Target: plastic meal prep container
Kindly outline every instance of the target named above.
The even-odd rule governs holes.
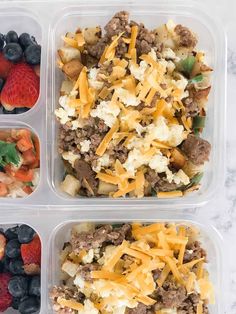
[[[138,215],[129,214],[129,215],[120,209],[119,215],[115,215],[113,218],[105,219],[100,215],[97,219],[90,219],[91,216],[83,212],[79,219],[65,221],[58,225],[53,231],[50,238],[49,259],[48,271],[49,275],[48,286],[48,293],[53,286],[60,284],[60,279],[59,275],[61,272],[59,256],[65,242],[69,241],[71,228],[75,225],[82,222],[91,222],[95,224],[107,224],[133,222],[151,223],[158,222],[170,222],[190,225],[197,228],[200,231],[199,240],[207,253],[208,265],[207,269],[209,270],[211,280],[214,286],[216,299],[216,304],[209,307],[210,313],[215,314],[222,314],[224,310],[222,306],[223,302],[221,293],[223,280],[222,256],[221,249],[221,238],[216,230],[211,226],[207,226],[200,223],[190,216],[180,217],[182,216],[174,215],[169,219],[170,215],[162,214],[157,215],[153,213],[152,218],[148,219],[142,215],[138,214]],[[48,296],[49,303],[48,306],[50,310],[52,306]]]
[[[223,181],[224,175],[224,135],[225,124],[224,120],[225,102],[225,40],[224,33],[218,23],[193,4],[187,5],[178,4],[175,2],[168,4],[162,2],[146,1],[144,4],[143,1],[117,2],[105,2],[98,1],[87,3],[82,2],[75,6],[69,6],[58,12],[51,26],[51,34],[50,38],[51,46],[51,54],[49,59],[51,66],[51,97],[48,109],[48,136],[51,140],[49,151],[51,156],[49,169],[50,173],[50,182],[57,197],[71,205],[76,204],[94,203],[97,204],[120,202],[154,203],[161,207],[176,208],[184,205],[193,207],[201,205],[210,200]],[[188,27],[196,33],[199,39],[198,48],[206,53],[208,63],[214,70],[212,77],[212,89],[210,95],[208,104],[206,125],[202,137],[208,140],[212,144],[212,149],[209,163],[207,163],[200,190],[194,193],[190,193],[182,198],[166,199],[158,199],[155,197],[144,198],[137,201],[128,197],[124,199],[113,200],[106,198],[83,199],[82,197],[71,197],[62,192],[59,185],[63,179],[64,173],[63,164],[61,158],[57,152],[58,140],[58,124],[54,116],[54,110],[58,107],[59,91],[63,76],[56,63],[57,55],[57,50],[63,43],[61,37],[69,31],[73,31],[80,27],[88,27],[100,25],[103,27],[115,13],[115,12],[122,10],[130,11],[130,18],[138,22],[143,22],[149,29],[154,28],[171,19]]]
[[[32,1],[32,3],[18,2],[11,2],[11,9],[8,2],[0,2],[0,15],[3,22],[2,32],[6,32],[11,28],[20,31],[31,31],[42,46],[40,82],[40,94],[37,104],[28,112],[18,115],[0,115],[0,123],[25,123],[38,134],[41,146],[41,179],[39,187],[30,197],[23,199],[0,199],[2,205],[10,206],[14,204],[48,206],[63,206],[68,205],[74,207],[81,205],[90,207],[93,203],[98,209],[105,204],[115,205],[120,203],[129,208],[132,204],[156,204],[159,208],[178,209],[201,206],[211,200],[224,180],[225,117],[225,64],[226,54],[225,50],[226,42],[223,29],[218,21],[208,16],[196,3],[172,1],[168,4],[162,1],[158,2],[150,0],[144,3],[140,0],[136,1],[115,1],[111,3],[102,1],[90,1],[88,5],[87,1],[82,0],[78,3],[74,2],[48,2]],[[182,198],[158,199],[154,197],[140,199],[126,198],[116,199],[102,197],[96,198],[73,198],[68,196],[60,191],[59,185],[63,178],[64,172],[61,159],[57,151],[58,124],[54,112],[58,105],[59,89],[62,75],[56,65],[56,58],[57,50],[62,43],[61,37],[68,31],[73,31],[78,27],[104,25],[112,17],[114,13],[121,10],[126,10],[130,12],[131,18],[144,23],[150,28],[154,28],[170,19],[187,26],[199,36],[199,43],[198,47],[206,52],[210,66],[214,69],[212,87],[209,100],[207,120],[203,135],[212,145],[212,150],[209,163],[207,165],[200,190],[189,194]]]

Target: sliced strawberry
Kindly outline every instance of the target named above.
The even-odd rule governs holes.
[[[3,235],[5,234],[0,233],[0,260],[2,260],[5,255],[6,239],[7,238]]]
[[[8,76],[5,84],[1,92],[0,101],[5,108],[20,107],[25,107],[30,108],[34,106],[37,101],[39,94],[39,77],[35,73],[31,66],[27,64],[22,62],[15,65],[11,70]]]
[[[3,55],[4,54],[0,53],[0,78],[6,79],[11,69],[13,68],[14,64],[6,59]]]
[[[8,284],[10,280],[11,276],[10,274],[6,273],[0,273],[0,311],[1,313],[5,311],[11,306],[13,298],[12,297],[8,290]]]
[[[21,254],[24,264],[24,265],[28,265],[32,264],[41,265],[41,243],[40,239],[38,235],[35,235],[33,239],[30,243],[24,244],[21,245]]]

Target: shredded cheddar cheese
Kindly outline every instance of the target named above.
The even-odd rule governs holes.
[[[118,130],[119,128],[119,124],[118,120],[117,120],[109,131],[105,136],[101,143],[100,144],[97,149],[96,152],[97,155],[102,156],[105,152],[111,140],[114,135]]]

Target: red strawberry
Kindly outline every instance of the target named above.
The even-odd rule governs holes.
[[[40,265],[41,263],[41,243],[40,239],[38,235],[35,235],[32,241],[26,244],[22,244],[21,247],[21,254],[24,264],[24,265],[28,265],[33,264]]]
[[[0,54],[0,78],[6,79],[10,71],[14,65],[14,64],[5,58],[1,52]]]
[[[8,290],[8,284],[11,277],[11,275],[6,273],[1,273],[0,276],[0,312],[2,312],[6,311],[9,306],[10,308],[13,299],[11,295]]]
[[[2,260],[5,254],[6,240],[6,236],[5,238],[4,234],[0,233],[0,261]]]
[[[33,107],[37,100],[39,95],[39,77],[35,73],[31,66],[25,63],[17,63],[11,70],[8,76],[1,93],[0,97],[0,101],[5,108],[5,109],[10,110],[14,109],[16,107],[25,107],[29,108]]]

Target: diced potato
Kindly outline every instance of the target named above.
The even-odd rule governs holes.
[[[83,64],[77,59],[74,59],[65,64],[64,65],[62,68],[62,70],[67,76],[67,77],[73,81],[76,81],[78,78],[83,68]]]
[[[98,41],[101,37],[101,27],[98,26],[96,27],[85,28],[83,31],[83,35],[86,43],[90,44],[94,44],[98,42]]]
[[[70,277],[74,277],[76,274],[78,270],[78,267],[80,267],[76,264],[68,260],[67,260],[63,263],[62,267],[62,271],[63,271],[69,275]]]
[[[204,166],[202,165],[198,166],[194,165],[191,161],[187,160],[182,169],[190,179],[194,177],[197,174],[203,172],[203,168]]]
[[[86,232],[95,230],[95,225],[92,223],[82,223],[78,224],[74,226],[73,226],[72,230],[72,234],[77,234],[82,232]]]
[[[73,84],[72,82],[68,80],[64,80],[62,83],[60,91],[60,95],[62,96],[67,95],[71,94],[70,93],[73,88]]]
[[[103,181],[99,180],[98,193],[98,194],[105,195],[109,195],[109,193],[117,191],[117,186],[109,183],[107,183]]]
[[[74,59],[78,59],[81,60],[81,54],[79,50],[75,48],[71,47],[63,47],[58,50],[58,55],[60,56],[61,60],[63,63],[67,63],[72,60]]]
[[[164,47],[167,47],[173,49],[175,48],[175,42],[173,37],[172,34],[169,33],[165,24],[163,25],[162,25],[156,29],[155,30],[156,42],[164,45]]]
[[[73,196],[77,195],[81,187],[81,185],[80,181],[75,178],[75,177],[71,175],[67,175],[65,179],[61,184],[61,189],[66,193],[72,196]]]
[[[183,155],[179,149],[175,148],[173,150],[172,148],[171,155],[171,162],[176,169],[180,169],[183,168],[184,164],[185,164],[186,160],[185,156]]]

